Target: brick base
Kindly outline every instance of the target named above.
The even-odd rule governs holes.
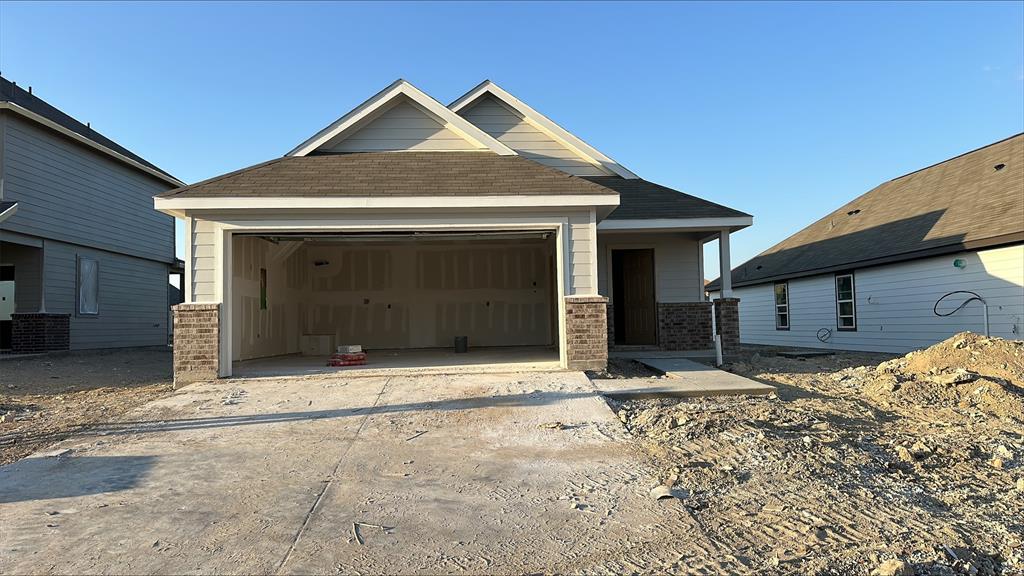
[[[590,370],[599,371],[607,368],[608,344],[607,298],[600,296],[566,296],[565,301],[565,320],[567,340],[566,358],[568,368],[574,370]]]
[[[220,358],[219,343],[220,337],[219,304],[179,304],[172,307],[174,318],[174,356],[173,360],[174,382],[176,386],[194,382],[218,379]]]
[[[716,325],[719,333],[721,335],[722,347],[724,351],[734,351],[739,349],[740,345],[740,331],[738,306],[740,301],[738,298],[723,298],[715,300]]]
[[[664,350],[707,350],[714,346],[713,341],[711,315],[712,304],[708,302],[685,302],[683,303],[659,303],[657,307],[658,313],[658,339],[660,348]]]
[[[70,314],[36,313],[15,313],[11,315],[12,323],[11,347],[13,353],[37,353],[69,350],[70,344]]]

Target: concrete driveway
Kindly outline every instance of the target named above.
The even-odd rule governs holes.
[[[130,414],[126,422],[107,424],[95,434],[60,444],[72,451],[60,456],[28,458],[0,469],[0,573],[437,573],[618,572],[678,570],[686,564],[684,548],[692,550],[694,525],[679,501],[652,502],[647,493],[657,477],[630,443],[614,415],[580,372],[483,375],[237,380],[190,386]],[[557,420],[563,429],[542,426]]]

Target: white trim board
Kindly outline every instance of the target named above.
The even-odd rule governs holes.
[[[5,101],[0,103],[0,110],[9,110],[70,138],[80,143],[96,150],[175,187],[185,186],[185,183],[151,168],[135,160],[98,143],[91,139],[67,128],[40,115],[26,109],[15,103]]]
[[[661,230],[670,231],[701,230],[718,230],[727,228],[733,231],[752,225],[754,217],[748,216],[741,217],[705,218],[679,218],[604,220],[597,225],[599,232],[620,232],[643,231],[649,232]]]
[[[519,114],[529,123],[582,158],[615,174],[627,179],[638,179],[637,175],[560,126],[545,116],[489,80],[485,80],[449,105],[450,109],[456,113],[470,106],[482,97],[489,94]]]
[[[203,210],[272,209],[276,210],[373,209],[492,208],[549,207],[618,206],[619,200],[618,195],[547,195],[457,196],[382,197],[263,197],[189,198],[154,198],[154,209],[181,218],[186,210]]]
[[[517,155],[514,151],[471,123],[456,114],[431,97],[403,79],[399,79],[286,154],[286,156],[304,156],[330,141],[349,132],[353,133],[394,104],[395,100],[403,97],[407,98],[446,128],[464,138],[478,148],[501,155]]]

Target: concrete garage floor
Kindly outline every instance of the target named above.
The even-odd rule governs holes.
[[[4,511],[0,536],[0,573],[507,573],[656,572],[702,569],[693,551],[708,559],[721,555],[700,543],[700,531],[679,500],[653,501],[647,494],[658,476],[628,438],[613,413],[580,372],[440,376],[322,377],[222,381],[188,386],[128,414],[130,422],[112,423],[58,446],[72,450],[60,456],[34,457],[0,468],[0,503]],[[557,421],[566,424],[563,430],[542,425]]]
[[[453,349],[387,349],[367,351],[367,364],[362,366],[327,367],[329,356],[304,356],[295,354],[241,361],[233,364],[234,377],[247,378],[326,374],[343,374],[365,376],[375,375],[406,374],[500,373],[559,370],[559,357],[557,348],[536,346],[519,346],[514,347],[482,347],[470,348],[466,353],[455,353]]]

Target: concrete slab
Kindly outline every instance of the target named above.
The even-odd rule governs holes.
[[[708,549],[710,559],[720,556],[679,501],[654,501],[647,495],[660,473],[631,443],[618,420],[584,375],[578,372],[348,378],[338,375],[282,379],[232,380],[187,386],[118,420],[53,447],[71,451],[52,457],[30,458],[0,468],[0,504],[4,512],[0,537],[0,573],[307,574],[366,573],[621,573],[673,571],[686,550]],[[564,424],[562,429],[543,426],[555,420]],[[688,567],[703,560],[687,555]]]
[[[683,358],[635,358],[639,362],[664,374],[665,378],[599,379],[592,382],[603,395],[620,400],[627,399],[670,397],[694,397],[736,395],[767,395],[775,391],[775,387]]]
[[[521,346],[517,347],[483,347],[471,348],[465,353],[456,353],[451,349],[367,350],[367,364],[361,366],[327,367],[328,356],[317,356],[287,355],[241,361],[233,364],[233,375],[238,378],[275,378],[287,376],[302,376],[330,374],[349,377],[363,377],[420,374],[498,373],[560,370],[558,350],[552,347]]]

